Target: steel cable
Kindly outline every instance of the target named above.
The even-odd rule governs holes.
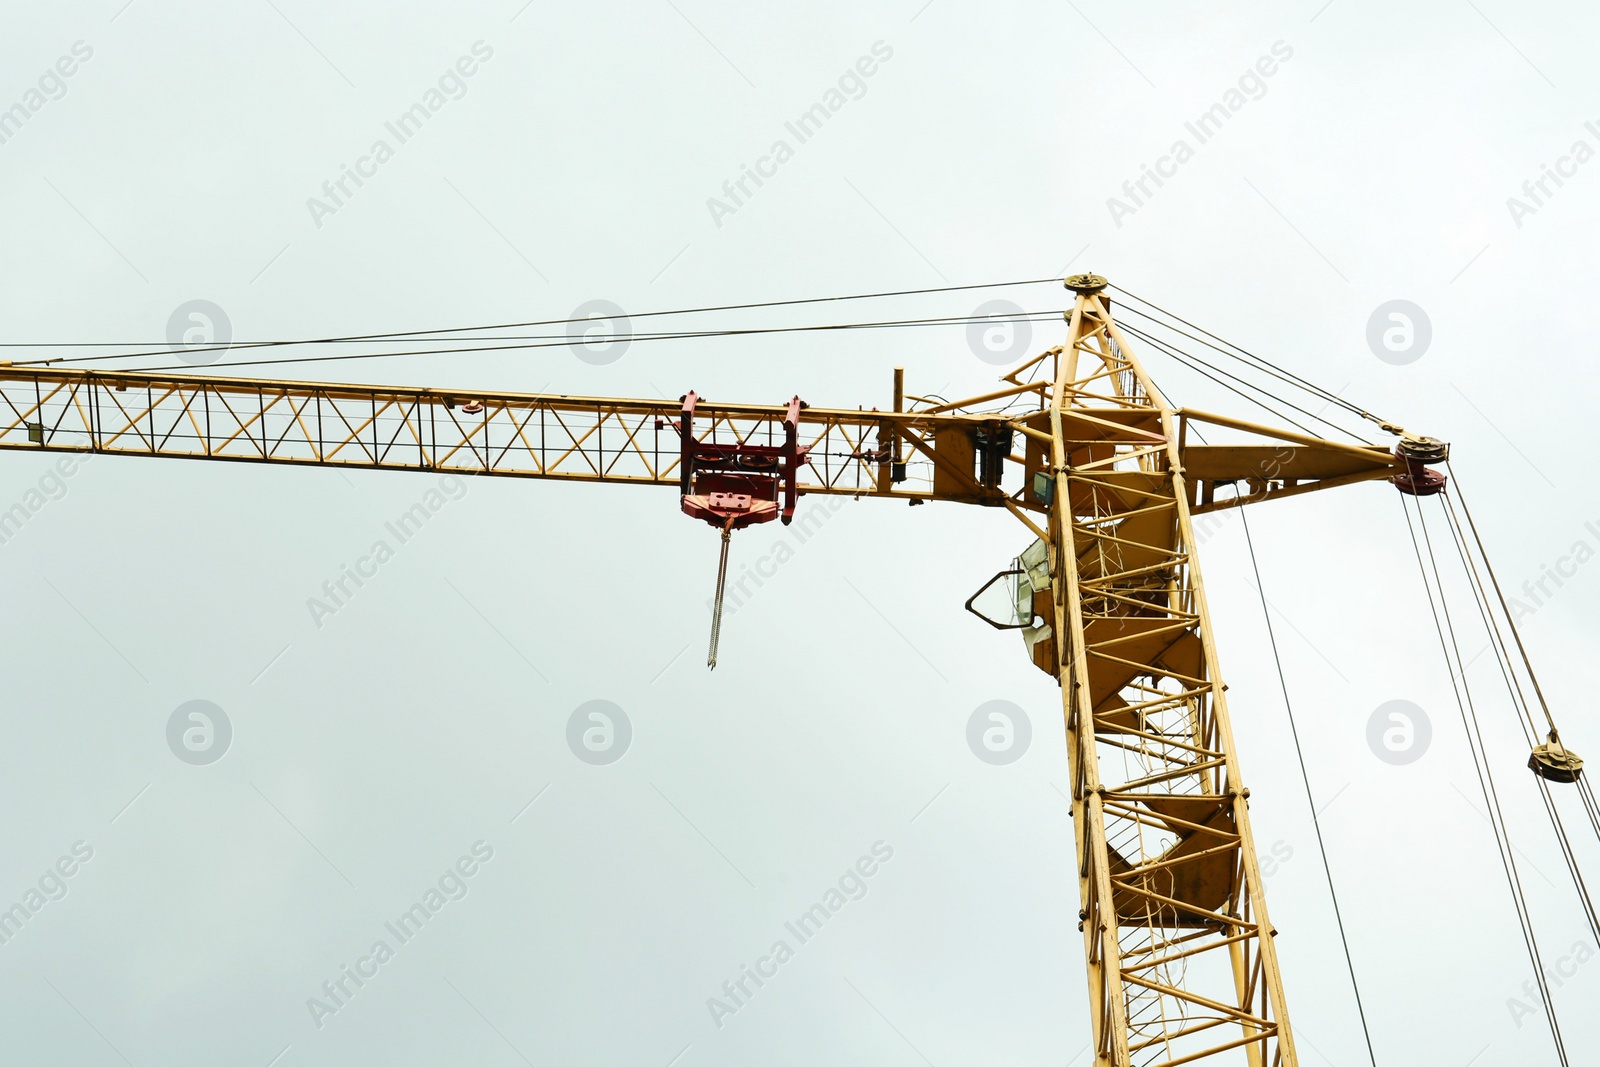
[[[1518,721],[1530,750],[1537,746],[1537,726],[1522,694],[1499,630],[1498,620],[1494,617],[1475,562],[1470,555],[1466,539],[1449,494],[1444,493],[1441,506],[1474,595],[1474,600],[1490,639],[1490,645],[1515,708],[1520,704]],[[1592,934],[1600,944],[1600,919],[1581,871],[1575,851],[1546,778],[1535,770],[1534,775],[1543,803]],[[1557,736],[1552,723],[1552,737]],[[1489,570],[1486,556],[1485,568]]]
[[[958,316],[938,319],[903,320],[730,330],[687,331],[606,338],[598,343],[640,342],[776,334],[979,324],[994,321],[991,317]],[[206,368],[253,366],[396,358],[407,356],[489,352],[504,352],[554,348],[572,348],[586,344],[582,339],[570,338],[529,344],[482,345],[463,347],[417,349],[404,351],[364,352],[314,356],[295,356],[273,359],[246,359],[207,364]],[[1053,321],[1061,311],[1046,311],[1005,318],[1007,322]],[[139,368],[123,368],[143,373],[163,371],[195,371],[195,363]],[[158,356],[167,352],[135,354]],[[15,364],[22,367],[35,364]]]
[[[1201,364],[1244,385],[1313,419],[1351,436],[1355,435],[1309,411],[1279,397],[1265,389],[1247,382],[1193,355],[1130,325],[1120,324],[1118,328],[1149,344],[1172,359],[1218,384],[1224,388],[1288,423],[1309,436],[1317,436],[1310,428],[1212,374],[1193,364]]]
[[[1284,671],[1257,558],[1244,509],[1239,510],[1269,636],[1269,642],[1275,663],[1289,723],[1326,879],[1333,905],[1338,930],[1356,1003],[1370,1063],[1376,1067],[1376,1058],[1339,903],[1301,744]]]
[[[1449,614],[1421,507],[1417,500],[1417,520],[1414,525],[1407,501],[1415,499],[1402,494],[1402,505],[1456,701],[1495,839],[1498,854],[1507,878],[1522,935],[1534,970],[1534,975],[1560,1062],[1565,1067],[1570,1067],[1553,1000],[1532,925],[1531,915],[1509,840],[1509,829],[1506,825],[1475,710],[1469,714],[1471,703],[1470,689],[1463,700],[1465,677],[1462,669],[1459,686],[1457,666],[1462,662],[1457,646],[1453,660],[1454,627],[1449,622]],[[1416,528],[1422,526],[1422,541],[1428,544],[1428,558],[1433,561],[1433,585],[1429,584],[1429,567],[1424,562]],[[1435,604],[1434,586],[1438,586],[1439,598]],[[1446,638],[1446,625],[1450,629],[1450,639]]]
[[[1206,330],[1136,294],[1116,285],[1110,285],[1115,290],[1233,350],[1229,352],[1215,344],[1184,334],[1238,361],[1266,371],[1323,399],[1342,407],[1364,419],[1386,426],[1383,420],[1345,399],[1304,378]],[[1154,317],[1135,308],[1127,308],[1133,313],[1158,322]],[[1182,332],[1167,324],[1162,324],[1175,332]]]
[[[65,357],[53,360],[31,361],[17,365],[36,365],[41,363],[101,361],[139,355],[179,355],[253,348],[349,343],[399,338],[404,339],[454,333],[474,333],[483,331],[518,329],[539,326],[561,326],[602,322],[619,316],[594,316],[586,318],[538,320],[477,326],[466,326],[410,331],[402,331],[296,340],[277,340],[187,348],[170,348],[153,352],[117,353],[86,357]],[[918,289],[710,306],[646,312],[623,316],[630,320],[681,315],[918,295],[1037,284],[1060,280],[1053,278],[1045,278]],[[29,347],[104,346],[85,342],[63,342],[35,345],[17,342],[0,343],[0,348]]]

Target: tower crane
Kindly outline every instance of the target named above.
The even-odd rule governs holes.
[[[1020,630],[1028,660],[1059,681],[1067,743],[1081,919],[1095,1067],[1228,1063],[1288,1067],[1299,1064],[1219,659],[1196,550],[1194,516],[1354,483],[1385,479],[1410,496],[1436,495],[1445,486],[1446,445],[1384,423],[1399,441],[1394,447],[1340,442],[1198,410],[1175,408],[1151,379],[1118,323],[1104,277],[1082,273],[1065,280],[1074,297],[1063,342],[1007,371],[996,389],[955,401],[907,395],[899,368],[888,408],[812,408],[797,396],[777,404],[728,403],[689,392],[675,401],[333,383],[179,373],[0,364],[0,448],[568,480],[676,488],[682,511],[719,529],[726,547],[734,530],[770,521],[790,522],[801,494],[830,494],[922,504],[937,501],[992,508],[1018,523],[1032,545],[967,603],[992,625]],[[1246,443],[1204,444],[1206,427],[1244,436]]]

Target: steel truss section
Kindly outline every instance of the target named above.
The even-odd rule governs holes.
[[[0,448],[508,476],[678,486],[680,401],[477,392],[117,371],[94,371],[0,365]],[[801,420],[801,444],[809,447],[800,492],[951,499],[999,505],[1005,493],[979,485],[972,472],[972,427],[1004,424],[1004,417],[967,415],[946,404],[914,412],[807,408]],[[782,441],[786,405],[700,403],[694,434],[702,442],[773,444]],[[910,473],[897,481],[894,458],[902,454]],[[934,446],[942,432],[948,437],[942,451]]]
[[[1177,414],[1151,382],[1114,323],[1101,279],[1081,279],[1066,346],[1056,351],[1049,419],[1055,504],[1050,515],[1054,633],[1067,639],[1051,643],[1066,719],[1096,1067],[1167,1067],[1189,1063],[1246,1063],[1253,1067],[1293,1067],[1297,1064],[1262,885],[1199,569],[1193,555],[1190,493],[1179,448]]]

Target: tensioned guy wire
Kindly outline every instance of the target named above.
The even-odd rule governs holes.
[[[996,321],[989,317],[958,316],[944,319],[905,320],[729,330],[712,330],[632,335],[597,339],[598,343],[699,339],[776,334],[906,328],[981,324]],[[285,364],[396,358],[410,356],[462,353],[507,352],[554,348],[570,348],[584,344],[581,339],[564,338],[560,340],[513,344],[479,345],[394,351],[237,360],[209,363],[206,367],[265,366]],[[1062,311],[1047,311],[1004,317],[1006,322],[1058,320]],[[141,372],[176,370],[196,371],[196,365],[185,363],[135,369]]]
[[[1344,954],[1370,1062],[1375,1067],[1376,1059],[1362,999],[1323,836],[1294,713],[1258,561],[1244,508],[1239,508],[1239,512],[1247,543],[1269,637],[1269,642],[1275,663],[1305,791]]]
[[[1565,1067],[1571,1067],[1558,1021],[1553,998],[1532,924],[1531,915],[1510,841],[1509,827],[1506,823],[1470,692],[1466,685],[1465,672],[1428,531],[1420,500],[1402,493],[1401,502],[1455,697],[1499,855],[1517,915],[1518,924],[1534,970],[1534,976],[1560,1063]],[[1428,562],[1424,564],[1422,545],[1426,541],[1428,548],[1428,559],[1432,564],[1432,581],[1430,585]],[[1417,519],[1413,524],[1410,503],[1416,503]],[[1418,539],[1417,526],[1422,529],[1422,540]],[[1434,595],[1435,586],[1438,590],[1438,601]]]
[[[1244,359],[1222,347],[1125,304],[1123,310],[1141,319],[1144,325],[1138,328],[1123,320],[1119,328],[1147,341],[1202,375],[1216,381],[1216,377],[1190,364],[1198,364],[1263,395],[1363,444],[1371,443],[1359,435],[1299,405],[1268,388],[1245,379],[1207,360],[1168,336],[1157,338],[1152,331],[1159,328],[1168,334],[1194,341],[1242,365],[1244,369],[1262,373],[1325,402],[1324,408],[1331,404],[1348,411],[1360,411],[1336,393],[1308,382],[1258,357],[1251,357],[1262,365]],[[1219,381],[1224,387],[1261,405],[1248,394]]]
[[[1119,329],[1143,341],[1175,361],[1295,427],[1309,436],[1316,436],[1310,428],[1238,387],[1216,376],[1220,374],[1232,379],[1244,387],[1253,390],[1310,418],[1352,436],[1356,436],[1316,414],[1275,395],[1265,388],[1252,384],[1135,327],[1122,324]],[[1201,366],[1211,368],[1216,374],[1210,373]]]
[[[1450,493],[1440,494],[1444,514],[1482,621],[1490,640],[1489,648],[1493,653],[1514,709],[1519,712],[1518,721],[1527,744],[1532,748],[1537,745],[1537,728],[1517,677],[1476,563],[1469,550],[1469,545]],[[1551,782],[1536,772],[1534,777],[1573,884],[1593,936],[1600,940],[1600,918],[1582,873],[1578,858],[1551,790]],[[1545,720],[1550,723],[1552,739],[1557,735],[1547,707]],[[1485,555],[1483,563],[1493,579],[1493,573]],[[1507,611],[1507,620],[1514,630],[1514,622]],[[1524,663],[1533,678],[1531,663]]]
[[[85,357],[64,357],[28,363],[77,362],[102,361],[140,355],[190,355],[212,351],[307,345],[340,344],[391,339],[405,339],[446,334],[599,323],[623,316],[629,320],[761,308],[780,307],[1020,286],[1060,281],[1054,277],[916,289],[696,307],[607,316],[526,321],[476,326],[467,326],[292,340],[270,340],[176,349],[170,347],[156,351],[119,353]],[[0,342],[0,348],[31,347],[111,347],[110,343],[74,342],[31,344],[16,342]],[[134,342],[115,347],[135,348],[148,343]]]
[[[1383,425],[1384,421],[1349,401],[1278,365],[1206,330],[1136,294],[1113,284],[1111,288],[1169,318],[1211,339],[1206,341],[1191,334],[1184,334],[1231,358],[1266,371],[1307,391],[1329,402],[1340,406],[1365,419]],[[1127,308],[1132,312],[1159,323],[1154,317],[1135,308]],[[1182,332],[1166,323],[1160,323],[1175,332]],[[1227,346],[1226,350],[1211,341]]]

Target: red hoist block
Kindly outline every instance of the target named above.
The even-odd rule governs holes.
[[[798,397],[792,398],[783,422],[784,438],[782,445],[704,442],[696,440],[693,426],[698,395],[691,391],[684,396],[680,425],[681,442],[680,485],[682,512],[724,530],[738,529],[780,518],[785,525],[791,521],[797,503],[799,470],[806,461],[808,447],[797,444],[799,414],[804,405]]]
[[[1415,437],[1407,434],[1397,445],[1393,453],[1397,461],[1397,471],[1392,481],[1400,492],[1417,497],[1436,495],[1444,490],[1447,484],[1447,475],[1432,469],[1429,465],[1446,462],[1449,457],[1449,447],[1445,442],[1429,437]]]

